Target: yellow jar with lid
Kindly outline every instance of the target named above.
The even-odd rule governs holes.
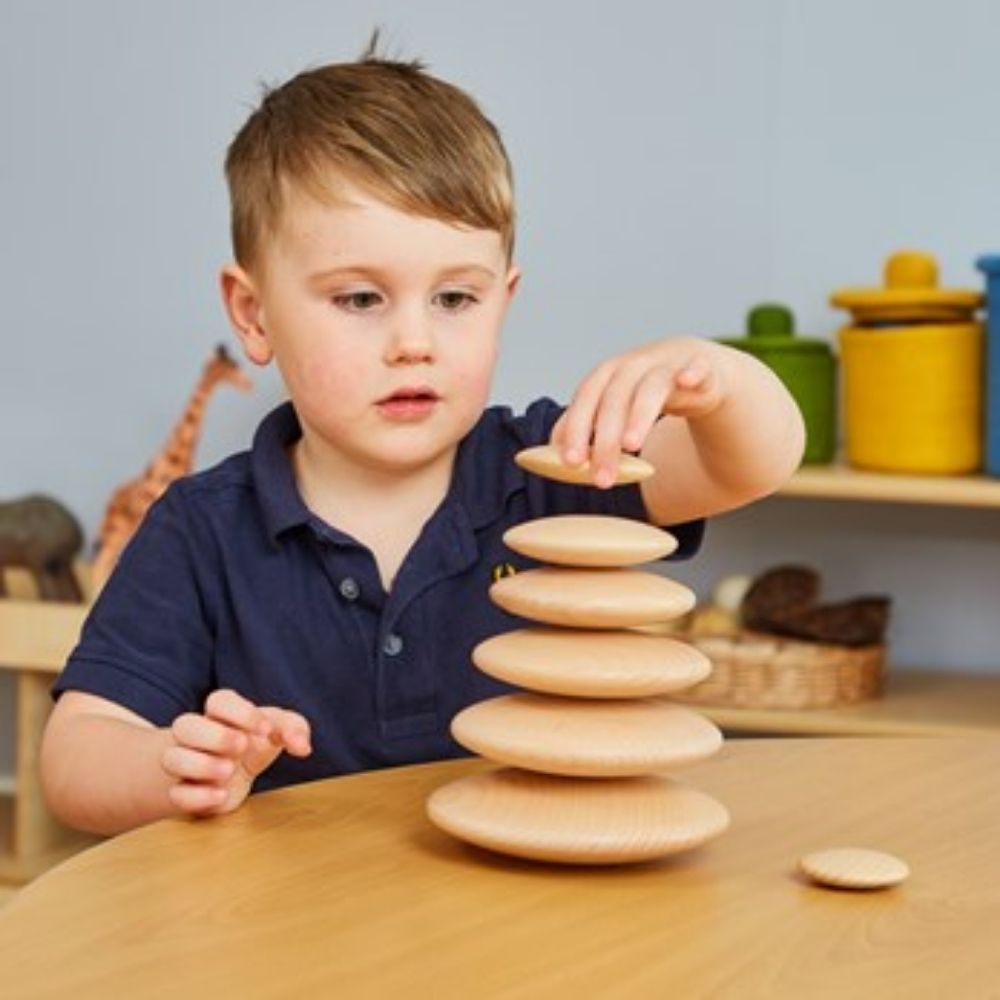
[[[842,372],[844,428],[847,461],[853,466],[880,471],[959,475],[980,469],[982,462],[984,437],[982,433],[984,330],[974,317],[984,298],[981,291],[939,288],[937,262],[930,254],[904,250],[887,259],[883,288],[844,289],[831,295],[831,304],[851,311],[854,324],[839,331]]]

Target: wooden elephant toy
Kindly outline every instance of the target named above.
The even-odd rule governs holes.
[[[84,599],[72,563],[83,546],[83,532],[74,515],[55,499],[43,495],[30,495],[22,498],[0,503],[0,596],[7,593],[2,571],[7,567],[23,567],[33,575],[41,600],[80,602]]]

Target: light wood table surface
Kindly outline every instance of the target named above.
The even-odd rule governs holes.
[[[0,913],[0,995],[6,998],[177,997],[452,997],[793,998],[1000,998],[1000,739],[939,738],[730,740],[715,758],[684,770],[685,779],[722,800],[733,814],[731,830],[697,851],[640,867],[565,868],[507,859],[461,845],[432,827],[424,817],[423,800],[439,784],[485,765],[479,761],[452,762],[328,780],[255,797],[238,813],[216,821],[164,821],[89,849],[36,880]],[[898,888],[866,893],[819,889],[794,873],[798,856],[821,847],[850,845],[883,849],[908,861],[913,875]]]

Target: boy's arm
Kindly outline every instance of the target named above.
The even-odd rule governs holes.
[[[641,484],[649,518],[659,524],[679,523],[736,507],[768,494],[780,487],[800,464],[805,438],[801,412],[775,373],[747,353],[706,340],[679,338],[658,342],[610,359],[585,378],[551,436],[571,465],[590,458],[597,486],[612,484],[620,450],[638,451],[657,468],[657,475]]]
[[[43,738],[40,767],[43,791],[54,814],[69,826],[95,833],[114,834],[175,814],[212,815],[233,811],[245,800],[256,776],[269,766],[283,749],[301,757],[311,753],[309,725],[300,714],[273,707],[257,707],[233,691],[219,690],[208,696],[204,714],[187,713],[178,717],[170,727],[158,728],[137,714],[106,699],[78,691],[65,691],[51,714]]]

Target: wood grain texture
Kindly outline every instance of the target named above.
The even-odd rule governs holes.
[[[514,456],[516,464],[527,471],[557,481],[581,485],[592,485],[592,471],[589,460],[577,466],[569,466],[563,462],[557,449],[550,445],[542,445],[522,450]],[[639,457],[623,453],[620,457],[615,486],[638,482],[650,478],[655,471],[652,465]]]
[[[646,699],[603,701],[577,699],[518,692],[471,705],[453,718],[450,730],[457,741],[472,752],[501,763],[548,774],[598,778],[636,776],[680,767],[715,754],[723,743],[720,731],[713,723],[691,709],[662,700]]]
[[[543,567],[522,572],[497,580],[489,590],[490,598],[504,610],[545,624],[582,628],[621,628],[667,621],[685,614],[695,603],[695,594],[682,584],[650,572],[630,569],[578,569]]]
[[[591,567],[626,567],[656,560],[676,551],[677,540],[666,531],[646,523],[623,518],[597,515],[562,515],[528,521],[507,530],[503,537],[505,544],[514,551],[542,562],[568,566]]]
[[[628,863],[660,858],[698,846],[723,831],[730,824],[727,810],[709,795],[669,778],[651,776],[603,780],[566,779],[514,769],[501,769],[466,777],[439,788],[428,800],[428,814],[434,823],[454,836],[481,847],[522,858],[584,865]]]
[[[491,637],[474,647],[472,658],[478,668],[494,677],[531,690],[576,697],[599,698],[628,698],[667,694],[692,686],[708,677],[712,668],[706,655],[691,645],[672,638],[624,631],[572,630],[539,627],[516,630]]]
[[[0,967],[5,1000],[64,998],[288,997],[711,997],[715,1000],[796,1000],[833,997],[984,998],[995,995],[1000,904],[1000,739],[846,739],[729,740],[719,754],[684,771],[684,781],[726,804],[733,822],[724,835],[701,849],[635,867],[567,868],[510,859],[465,846],[432,826],[423,809],[429,793],[455,778],[484,770],[482,762],[460,761],[317,782],[253,797],[238,813],[217,820],[161,822],[93,848],[30,884],[0,912]],[[799,856],[837,843],[871,844],[907,860],[914,874],[901,886],[880,894],[838,893],[811,884],[795,871]]]

